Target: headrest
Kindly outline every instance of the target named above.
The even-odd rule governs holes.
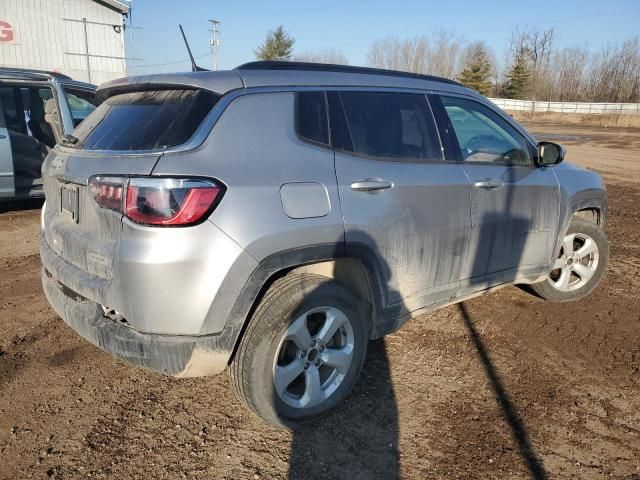
[[[53,114],[57,113],[57,106],[56,102],[54,98],[48,99],[45,103],[44,110],[45,108],[45,114]]]

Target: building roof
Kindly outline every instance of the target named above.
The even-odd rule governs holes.
[[[119,0],[92,0],[95,2],[104,5],[113,9],[123,14],[128,14],[130,9],[129,1]]]

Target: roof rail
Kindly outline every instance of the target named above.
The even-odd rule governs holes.
[[[349,73],[371,75],[378,75],[419,79],[458,85],[463,85],[458,82],[450,79],[436,76],[400,71],[366,67],[305,62],[285,61],[254,61],[237,66],[235,70],[281,70],[304,71],[332,72],[341,73]]]
[[[41,70],[9,67],[0,67],[0,74],[13,74],[17,76],[32,77],[39,77],[67,79],[71,80],[71,77],[61,73],[57,72]]]

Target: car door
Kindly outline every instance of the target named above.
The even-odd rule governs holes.
[[[87,116],[94,111],[101,102],[96,96],[95,90],[75,86],[63,83],[61,86],[63,94],[64,101],[60,100],[59,111],[62,121],[63,129],[65,134],[71,133]]]
[[[9,87],[0,87],[0,197],[13,197],[15,192],[14,181],[14,171],[10,137],[4,109],[9,108],[14,97],[13,88]]]
[[[457,156],[471,183],[471,217],[472,227],[469,254],[463,267],[464,275],[470,279],[464,285],[477,289],[537,274],[547,268],[552,257],[559,216],[560,193],[558,181],[551,169],[537,167],[534,160],[536,153],[535,145],[514,125],[501,114],[484,103],[463,96],[441,95],[433,103],[435,108],[440,108],[447,124],[440,127],[442,133],[449,136],[447,143],[458,151],[452,154]]]
[[[384,305],[388,307],[387,317],[393,319],[426,306],[446,302],[456,295],[468,244],[470,229],[470,184],[460,165],[443,161],[442,150],[431,110],[425,94],[387,91],[345,91],[329,93],[332,139],[335,151],[335,166],[344,221],[347,254],[357,255],[364,249],[373,255],[384,282]]]

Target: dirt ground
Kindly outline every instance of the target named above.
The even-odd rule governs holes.
[[[610,267],[599,289],[579,303],[550,304],[512,287],[413,320],[399,332],[372,344],[362,379],[343,406],[314,427],[292,435],[266,426],[241,407],[234,395],[227,375],[197,379],[173,379],[125,365],[79,338],[49,308],[40,289],[38,246],[39,212],[36,205],[14,205],[0,214],[0,478],[220,478],[259,479],[282,478],[416,479],[437,478],[611,478],[640,480],[640,130],[608,129],[528,121],[528,127],[541,137],[549,135],[568,146],[568,159],[603,172],[608,187],[610,210],[606,228],[612,247]]]

